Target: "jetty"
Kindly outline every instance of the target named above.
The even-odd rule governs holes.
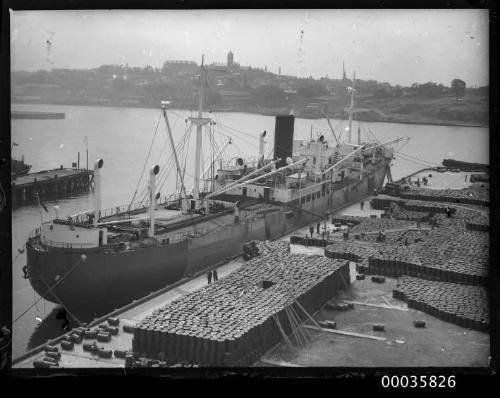
[[[65,168],[61,168],[36,172],[19,176],[11,181],[11,194],[13,207],[37,202],[37,192],[41,200],[55,199],[88,191],[93,174],[93,170],[73,168]]]
[[[65,113],[59,112],[49,112],[29,111],[11,111],[11,119],[65,119]]]

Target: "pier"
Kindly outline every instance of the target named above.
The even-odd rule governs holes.
[[[65,113],[59,112],[46,112],[26,111],[11,111],[11,119],[38,119],[36,120],[43,119],[65,119]]]
[[[50,200],[77,194],[88,191],[93,174],[93,170],[61,168],[31,173],[17,177],[11,182],[11,188],[12,206],[14,207],[37,202],[37,192],[41,200]]]

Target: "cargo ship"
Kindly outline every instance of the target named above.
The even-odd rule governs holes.
[[[179,191],[163,199],[158,192],[159,165],[151,167],[146,189],[146,201],[106,210],[101,209],[101,173],[105,171],[103,159],[94,163],[93,209],[64,218],[56,212],[56,218],[42,224],[30,234],[26,244],[28,277],[35,291],[46,300],[60,304],[73,311],[79,308],[98,308],[106,304],[119,306],[179,280],[205,270],[242,253],[244,244],[252,240],[272,240],[326,216],[329,212],[355,202],[381,188],[394,156],[393,144],[409,139],[404,137],[387,142],[362,142],[359,127],[356,143],[352,134],[354,93],[352,88],[349,126],[338,134],[331,128],[332,140],[327,140],[322,134],[307,141],[294,140],[294,115],[277,115],[275,121],[274,149],[272,158],[265,157],[265,132],[258,134],[258,155],[256,159],[237,158],[223,164],[221,155],[223,147],[214,148],[210,161],[202,174],[202,145],[214,123],[204,115],[203,105],[205,69],[202,62],[200,70],[199,99],[197,117],[189,118],[190,125],[196,133],[193,188],[186,188],[185,173],[178,151],[180,144],[174,142],[168,116],[169,102],[161,102],[162,113],[171,148],[171,159],[179,184]]]

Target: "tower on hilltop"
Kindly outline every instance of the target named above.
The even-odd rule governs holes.
[[[343,62],[343,66],[342,64],[343,70],[342,80],[345,81],[347,79],[346,74],[344,60]]]
[[[227,65],[228,67],[232,67],[234,64],[234,53],[233,55],[232,51],[229,51],[228,55],[227,56]]]

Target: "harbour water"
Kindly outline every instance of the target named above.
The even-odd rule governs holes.
[[[13,110],[52,112],[64,112],[67,119],[55,120],[12,120],[12,140],[19,145],[13,149],[13,156],[19,158],[24,155],[26,162],[33,165],[32,171],[60,167],[70,167],[72,162],[77,162],[77,153],[80,152],[80,167],[86,167],[86,141],[88,142],[89,168],[97,158],[104,158],[103,178],[102,207],[107,208],[130,203],[144,167],[146,171],[156,163],[162,167],[172,157],[164,122],[158,109],[13,104]],[[38,298],[27,280],[22,278],[22,268],[26,263],[26,255],[17,251],[23,246],[30,231],[39,226],[41,219],[46,220],[54,217],[53,205],[58,204],[62,215],[69,215],[92,208],[91,194],[46,203],[49,213],[36,206],[22,207],[13,211],[12,220],[13,290],[13,358],[17,357],[27,350],[63,332],[56,317],[57,305],[42,300],[23,314]],[[428,165],[438,165],[445,158],[452,158],[471,162],[488,163],[488,128],[462,127],[376,123],[360,123],[363,139],[377,139],[382,142],[406,135],[411,138],[400,151],[413,157],[411,161],[396,154],[397,159],[393,162],[392,175],[395,179],[407,175]],[[231,135],[232,144],[227,147],[225,159],[230,160],[235,157],[256,157],[258,150],[258,134],[264,130],[268,131],[266,152],[270,152],[273,141],[274,118],[270,116],[236,113],[218,113],[209,115],[215,120],[214,135],[219,146]],[[311,125],[314,139],[320,131],[329,142],[333,139],[326,120],[295,119],[295,139],[309,139],[311,135]],[[169,112],[175,142],[180,141],[187,128],[186,120],[192,112],[175,110]],[[191,187],[193,165],[189,162],[194,148],[194,132],[186,144],[182,159],[188,159],[186,166],[186,186]],[[175,172],[160,178],[160,193],[164,196],[174,192],[176,183]],[[338,134],[346,125],[345,121],[331,120]],[[100,314],[75,314],[80,321],[87,321]],[[136,193],[136,200],[141,199],[146,173]],[[145,162],[153,137],[155,138],[147,165]],[[204,160],[210,159],[211,155],[207,149],[204,154]],[[113,309],[103,308],[103,313]]]

